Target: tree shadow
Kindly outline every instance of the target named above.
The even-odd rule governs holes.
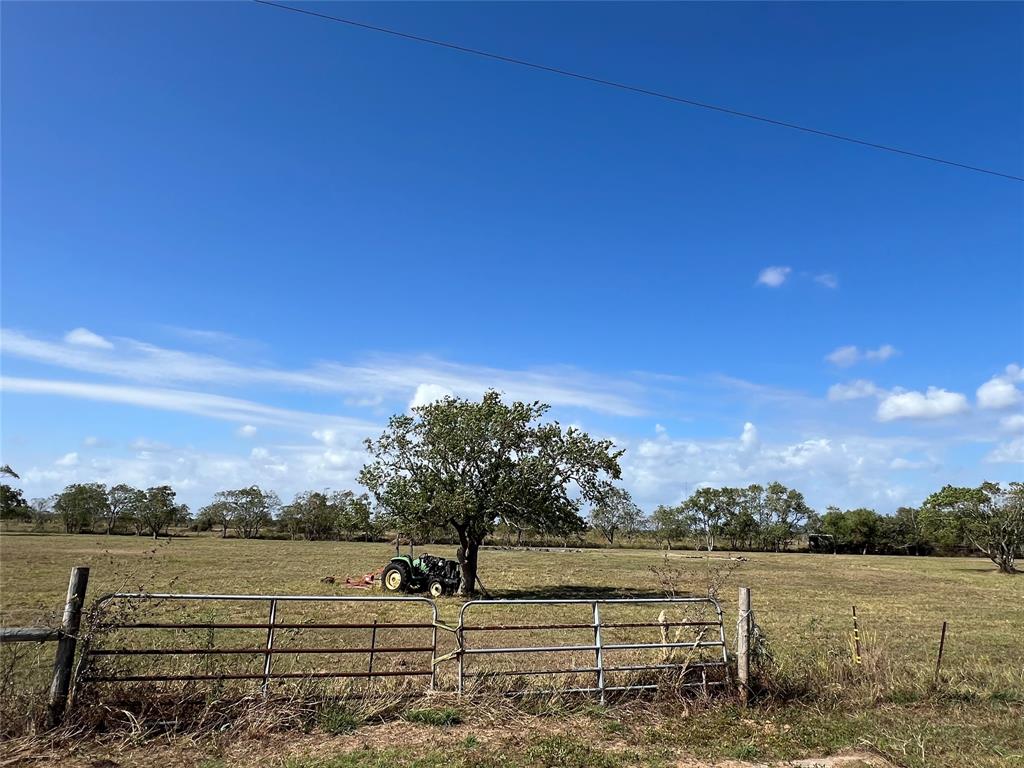
[[[549,599],[553,600],[566,599],[577,599],[598,600],[622,598],[662,598],[666,597],[665,593],[650,589],[643,589],[628,587],[616,587],[573,585],[546,585],[529,588],[489,590],[490,596],[496,599]]]

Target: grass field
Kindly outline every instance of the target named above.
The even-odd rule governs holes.
[[[259,764],[306,766],[387,765],[488,764],[516,745],[523,758],[502,757],[502,765],[681,765],[682,757],[784,759],[864,749],[906,766],[1008,766],[1024,763],[1024,578],[1000,576],[985,560],[750,553],[745,562],[707,560],[691,552],[597,549],[565,552],[487,550],[481,554],[481,580],[496,597],[608,597],[662,594],[667,582],[680,592],[705,593],[709,580],[719,583],[731,647],[738,585],[751,586],[758,623],[766,635],[773,659],[763,672],[772,679],[765,699],[747,711],[734,704],[629,703],[602,709],[590,704],[514,710],[504,706],[490,716],[458,698],[447,704],[457,715],[408,725],[409,750],[400,751],[375,735],[394,732],[394,725],[360,725],[354,734],[332,734],[307,755],[295,752],[295,741],[259,758]],[[128,537],[4,534],[0,538],[0,619],[7,626],[35,623],[59,609],[71,565],[91,566],[90,596],[116,590],[301,594],[345,594],[344,577],[359,575],[382,565],[392,552],[387,545],[296,541],[245,541],[193,535],[164,542]],[[212,742],[176,754],[186,764],[248,764],[230,747]],[[864,666],[853,667],[848,653],[852,606],[857,605],[864,648]],[[942,620],[950,621],[941,685],[930,686]],[[442,619],[454,622],[460,602],[454,598],[441,601]],[[531,734],[521,738],[507,732],[502,717]],[[332,743],[340,754],[323,755],[324,744]],[[432,553],[452,556],[450,548],[429,547]]]

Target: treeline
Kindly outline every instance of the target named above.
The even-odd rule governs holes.
[[[752,551],[786,551],[798,545],[814,552],[917,555],[973,551],[987,556],[1003,570],[1013,570],[1016,558],[1024,556],[1024,483],[984,484],[976,488],[946,487],[930,496],[921,507],[901,507],[891,516],[865,508],[845,510],[830,506],[821,516],[807,505],[801,492],[776,482],[763,486],[701,488],[678,505],[658,507],[646,516],[624,489],[614,488],[590,509],[589,519],[552,531],[499,520],[489,537],[492,542],[520,545],[539,542],[584,545],[589,534],[612,546],[625,540],[635,545]],[[388,515],[372,504],[369,496],[348,491],[309,491],[298,494],[290,504],[283,505],[276,493],[255,486],[218,492],[210,503],[193,513],[186,504],[177,503],[175,490],[165,485],[140,490],[122,483],[109,488],[99,483],[72,484],[52,497],[25,501],[19,489],[0,484],[0,519],[27,521],[40,529],[55,523],[67,533],[129,533],[157,537],[168,534],[171,527],[249,539],[267,537],[313,540],[385,540],[395,532]],[[402,533],[422,542],[447,540],[451,533],[426,527]]]
[[[0,519],[27,522],[39,529],[56,524],[66,533],[92,533],[148,535],[155,538],[169,534],[171,527],[199,532],[213,531],[226,538],[230,533],[239,538],[254,539],[268,534],[313,540],[350,539],[370,540],[383,534],[383,524],[375,518],[368,496],[345,491],[311,491],[298,494],[291,504],[283,505],[276,493],[255,486],[218,492],[210,503],[193,513],[187,505],[176,502],[176,492],[169,486],[158,486],[143,490],[124,484],[108,487],[98,483],[71,484],[54,496],[26,501],[19,489],[3,484],[0,488]]]

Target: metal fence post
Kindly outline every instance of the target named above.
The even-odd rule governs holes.
[[[602,642],[601,633],[601,622],[598,602],[593,602],[593,609],[595,657],[597,671],[597,685],[599,692],[601,705],[605,705],[605,678],[603,662]]]
[[[78,635],[88,582],[89,567],[75,566],[71,571],[54,665],[47,714],[47,727],[57,727],[63,718],[69,692]]]
[[[274,635],[275,630],[277,601],[276,599],[270,599],[270,606],[266,647],[264,663],[262,691],[265,696],[268,691],[272,663]]]
[[[737,629],[737,673],[741,699],[744,704],[748,703],[749,693],[750,651],[751,617],[751,595],[749,587],[739,587],[739,603]]]

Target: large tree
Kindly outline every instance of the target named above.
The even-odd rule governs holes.
[[[54,500],[54,510],[60,518],[67,533],[79,533],[90,528],[94,520],[106,518],[108,502],[106,487],[98,483],[68,485]]]
[[[965,541],[973,548],[989,557],[1002,573],[1016,573],[1016,558],[1024,555],[1024,482],[1011,482],[1005,490],[1000,484],[987,482],[976,488],[947,486],[927,498],[921,511],[924,527],[937,538],[948,543]]]
[[[684,511],[681,505],[673,506],[659,505],[651,515],[651,528],[656,540],[664,541],[668,549],[672,549],[673,541],[680,542],[692,533],[692,520]]]
[[[14,487],[6,484],[0,484],[0,520],[31,520],[31,509],[26,502],[20,489]]]
[[[538,402],[505,404],[499,393],[489,390],[479,402],[450,397],[413,409],[412,413],[392,416],[384,433],[376,440],[365,441],[371,458],[358,477],[387,515],[404,531],[451,526],[458,534],[463,594],[475,595],[479,547],[498,522],[554,533],[581,527],[579,511],[583,502],[598,502],[620,475],[619,456],[610,440],[597,440],[572,426],[564,430],[557,422],[540,423],[550,407]]]
[[[718,536],[722,531],[724,522],[738,506],[738,489],[724,487],[722,488],[700,488],[689,497],[682,505],[685,512],[693,522],[693,527],[703,540],[704,548],[709,552],[713,550]]]
[[[245,488],[220,492],[216,494],[214,503],[222,502],[230,524],[241,538],[249,539],[258,538],[261,529],[269,525],[281,506],[280,500],[274,491],[264,491],[256,485]]]
[[[154,539],[158,538],[162,531],[176,521],[183,509],[175,503],[176,492],[167,485],[148,488],[138,500],[136,511],[138,523],[142,530],[148,531]]]
[[[106,534],[111,534],[121,520],[132,518],[137,514],[141,505],[145,500],[145,492],[123,483],[111,487],[107,494],[108,502],[104,512]]]

